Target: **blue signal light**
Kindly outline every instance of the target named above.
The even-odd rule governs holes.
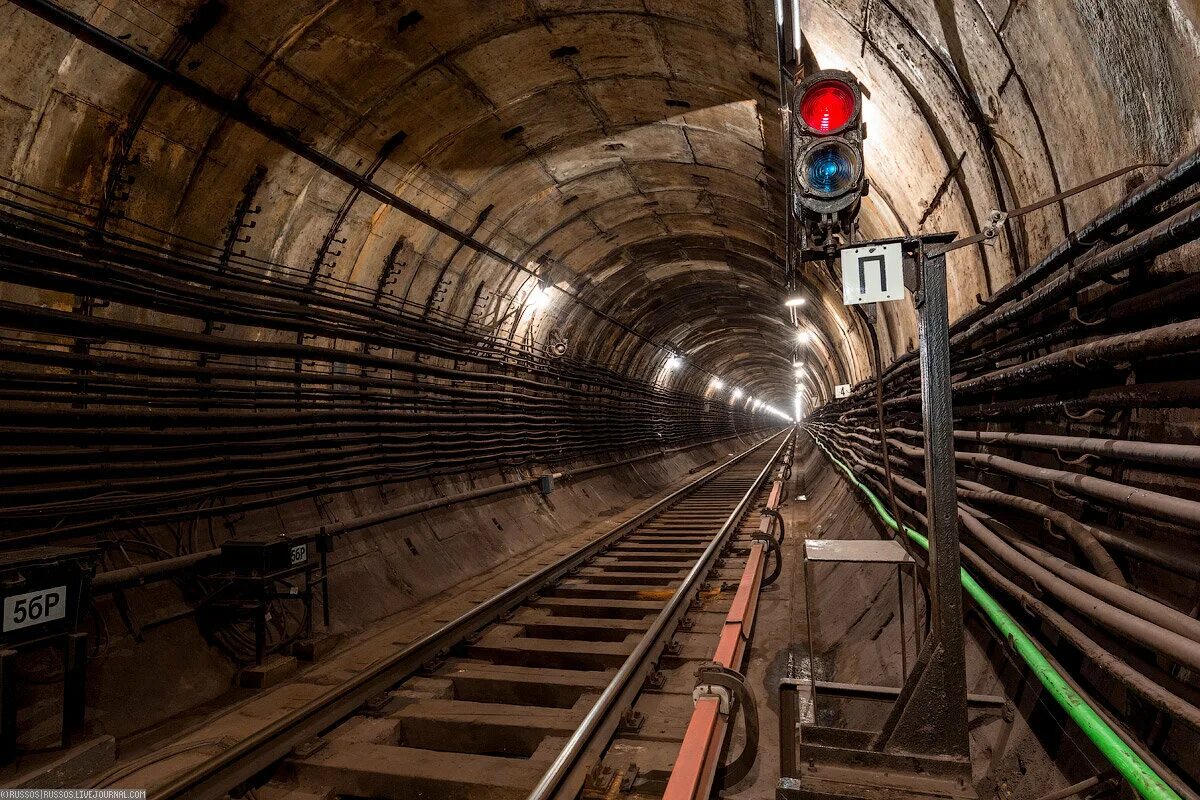
[[[850,158],[843,148],[835,144],[831,143],[814,148],[808,155],[807,176],[809,185],[816,191],[825,194],[835,194],[846,189],[854,178],[854,168]]]

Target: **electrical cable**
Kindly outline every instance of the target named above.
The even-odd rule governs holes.
[[[1042,652],[1016,621],[965,569],[960,569],[960,576],[964,589],[992,624],[1028,666],[1045,689],[1074,721],[1115,769],[1147,800],[1181,800],[1181,796],[1136,753],[1132,750],[1101,716],[1050,663]],[[880,499],[858,479],[848,465],[834,456],[817,437],[812,438],[830,461],[844,473],[848,481],[864,493],[877,516],[890,528],[897,531],[901,530]],[[925,550],[929,549],[928,538],[907,525],[901,531]]]

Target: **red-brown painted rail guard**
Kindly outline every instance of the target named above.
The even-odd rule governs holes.
[[[708,696],[698,698],[662,800],[700,800],[709,797],[720,761],[722,746],[729,722],[727,716],[720,713],[720,698]],[[761,579],[766,561],[767,550],[763,542],[757,540],[751,544],[749,556],[734,599],[723,626],[720,638],[712,660],[724,667],[736,670],[741,663],[757,609]],[[782,497],[784,481],[781,477],[774,482],[767,503],[767,509],[777,509]],[[772,517],[764,514],[760,529],[763,533],[770,533]]]

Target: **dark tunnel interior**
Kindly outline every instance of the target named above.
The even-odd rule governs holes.
[[[0,0],[0,726],[0,788],[147,790],[148,796],[286,800],[345,798],[1181,798],[1200,800],[1200,111],[1200,1],[1168,0]],[[796,86],[826,69],[851,74],[861,92],[861,198],[841,221],[841,246],[883,240],[908,248],[908,289],[894,301],[847,306],[838,246],[798,195]],[[928,316],[938,293],[912,277],[928,259],[945,271],[948,400],[938,429]],[[726,613],[744,631],[723,678],[708,674]],[[690,730],[715,696],[712,742],[689,755]],[[830,789],[865,763],[893,785]],[[699,560],[694,571],[648,538],[658,534]],[[933,234],[976,240],[935,256]],[[920,748],[939,738],[958,742],[930,761]],[[725,765],[744,746],[754,766]]]

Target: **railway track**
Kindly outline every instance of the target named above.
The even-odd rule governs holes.
[[[748,536],[757,529],[769,476],[789,437],[780,434],[752,448],[677,491],[597,541],[530,576],[340,687],[333,697],[293,711],[265,729],[149,792],[152,798],[216,798],[244,793],[259,800],[312,800],[331,797],[489,799],[577,797],[588,783],[601,788],[606,780],[634,782],[626,754],[636,749],[644,796],[660,795],[691,712],[695,665],[710,659],[744,563]],[[611,746],[614,768],[595,769]]]

